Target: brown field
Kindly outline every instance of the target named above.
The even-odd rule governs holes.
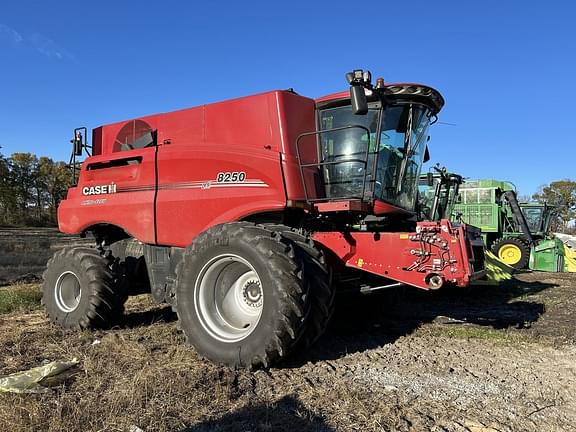
[[[126,431],[130,430],[196,432],[221,431],[432,431],[437,432],[574,431],[576,423],[576,275],[525,273],[505,285],[428,293],[408,290],[340,300],[339,311],[329,331],[310,352],[302,353],[279,367],[259,372],[233,371],[199,359],[192,348],[185,345],[170,308],[152,303],[146,295],[130,298],[123,323],[110,331],[67,333],[49,324],[35,302],[23,302],[12,312],[0,314],[0,376],[36,366],[45,361],[79,359],[80,363],[74,374],[46,394],[0,394],[0,424],[5,431]],[[12,266],[24,274],[42,272],[39,254],[28,251],[34,258],[29,271],[25,258]],[[11,285],[0,289],[0,297],[7,292],[35,292],[39,284]],[[45,252],[71,240],[51,234],[47,237],[56,241],[40,246]],[[0,242],[18,241],[17,236],[0,234]],[[6,271],[5,280],[19,279]],[[26,244],[34,242],[34,233]]]
[[[46,263],[56,250],[69,245],[87,243],[91,240],[72,236],[61,235],[56,228],[0,228],[0,286],[7,285],[13,283],[39,280],[45,267]]]

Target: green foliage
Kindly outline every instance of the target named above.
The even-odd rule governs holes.
[[[71,175],[64,162],[55,162],[47,157],[39,157],[30,153],[15,153],[7,159],[0,153],[0,225],[54,225],[56,221],[56,212],[59,201],[64,197],[71,183]]]
[[[538,201],[542,202],[546,202],[557,207],[558,211],[557,217],[552,224],[552,231],[566,232],[570,231],[569,225],[576,217],[576,182],[568,179],[551,182],[549,185],[541,187],[539,192],[534,194],[533,198]]]
[[[31,285],[18,285],[10,287],[0,287],[0,314],[10,313],[14,311],[28,311],[40,308],[42,295],[38,285],[36,283]]]

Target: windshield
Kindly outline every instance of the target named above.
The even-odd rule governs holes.
[[[532,233],[540,232],[541,228],[542,216],[543,208],[535,207],[523,207],[522,210],[529,228]]]
[[[429,110],[424,106],[415,104],[389,105],[383,110],[376,105],[371,107],[367,115],[361,116],[352,114],[350,106],[325,109],[320,112],[320,127],[327,132],[320,135],[321,143],[321,158],[324,163],[324,180],[327,198],[346,197],[361,197],[367,199],[372,198],[384,201],[411,211],[415,210],[417,194],[417,186],[425,151],[429,120]],[[333,131],[328,130],[353,125],[357,127]]]
[[[391,107],[386,110],[382,124],[380,139],[375,186],[375,198],[392,203],[408,210],[414,210],[416,202],[418,181],[426,147],[426,142],[429,123],[428,110],[422,105],[408,105]]]

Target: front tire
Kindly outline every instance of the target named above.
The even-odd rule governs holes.
[[[176,292],[177,296],[177,311],[182,329],[188,341],[200,355],[210,360],[236,368],[249,368],[266,367],[289,355],[302,334],[309,309],[308,290],[303,278],[303,263],[295,252],[293,243],[284,239],[280,234],[261,226],[245,222],[237,222],[213,227],[198,236],[186,250],[177,270]]]
[[[43,275],[44,282],[42,288],[43,293],[42,302],[51,321],[67,329],[74,329],[103,328],[108,327],[122,314],[125,297],[121,291],[121,286],[112,269],[109,259],[101,256],[97,249],[77,247],[62,248],[48,261],[46,270]]]

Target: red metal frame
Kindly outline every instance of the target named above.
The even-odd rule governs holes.
[[[467,238],[465,225],[454,226],[446,219],[439,224],[432,222],[418,222],[416,232],[317,232],[313,234],[313,239],[336,254],[345,265],[424,289],[430,289],[430,277],[437,274],[444,281],[463,287],[468,285],[470,280],[484,276],[484,271],[473,271],[472,262],[477,258],[466,244]]]
[[[354,212],[369,213],[371,210],[371,206],[367,203],[359,199],[355,200],[330,201],[324,202],[318,202],[313,205],[315,211],[319,213],[348,212]]]

